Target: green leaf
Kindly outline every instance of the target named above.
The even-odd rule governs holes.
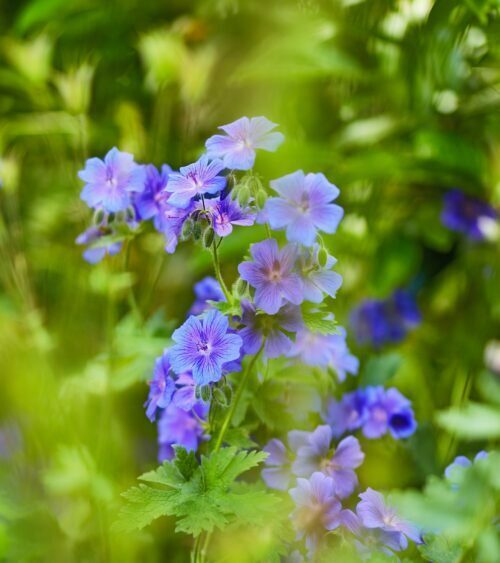
[[[137,487],[133,487],[121,495],[128,501],[122,508],[120,512],[118,521],[114,524],[114,528],[120,532],[128,532],[142,529],[156,519],[162,516],[171,515],[175,514],[176,506],[175,500],[176,492],[173,490],[161,490],[152,488],[142,484]]]
[[[424,536],[425,543],[419,546],[418,549],[424,558],[435,563],[457,563],[461,558],[463,550],[457,542],[453,542],[444,535],[440,534],[434,535],[429,534]]]
[[[367,362],[361,378],[361,385],[383,385],[395,375],[402,363],[402,357],[397,353],[383,354],[385,355],[371,357]]]
[[[302,315],[304,323],[311,332],[318,333],[325,335],[332,334],[337,332],[337,322],[332,316],[330,312],[324,310],[324,306],[317,306],[312,310],[306,306],[302,310]]]
[[[465,407],[461,408],[457,407],[453,407],[445,411],[442,411],[437,414],[437,421],[439,425],[463,439],[469,440],[494,439],[500,437],[500,408],[477,403],[469,402]]]

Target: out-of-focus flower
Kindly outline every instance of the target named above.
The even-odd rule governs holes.
[[[210,218],[213,229],[218,236],[223,237],[230,235],[233,230],[233,225],[244,226],[250,226],[254,224],[255,220],[255,214],[241,208],[236,201],[234,201],[229,197],[206,200],[206,205]]]
[[[105,237],[108,237],[114,234],[114,229],[107,225],[93,225],[77,237],[75,241],[77,245],[90,245],[83,253],[83,256],[86,261],[91,264],[95,264],[99,262],[107,255],[112,256],[118,254],[122,247],[122,242],[118,241],[106,241]]]
[[[333,368],[336,372],[340,381],[344,381],[347,373],[354,375],[357,374],[359,366],[359,360],[351,354],[347,346],[345,329],[339,326],[337,334],[326,335],[311,332],[306,329],[298,330],[296,339],[289,353],[291,357],[297,356],[304,363],[312,366],[329,367]]]
[[[330,425],[335,436],[339,436],[348,431],[352,431],[361,428],[365,437],[372,439],[378,438],[389,432],[395,439],[406,438],[415,432],[417,425],[410,401],[395,388],[390,388],[386,390],[381,386],[370,386],[344,395],[340,401],[332,399],[328,402],[323,419]]]
[[[171,169],[170,166],[163,164],[160,171],[153,165],[149,165],[145,166],[145,171],[146,175],[144,191],[138,194],[134,199],[134,206],[139,220],[147,220],[156,216],[160,211],[162,206],[171,194],[166,190]]]
[[[386,390],[381,386],[365,388],[365,392],[367,397],[366,408],[366,415],[362,429],[364,435],[368,438],[378,438],[385,434],[389,431],[394,438],[405,438],[413,434],[416,428],[416,423],[410,401],[405,397],[395,388],[390,388]]]
[[[173,459],[175,452],[173,446],[181,446],[185,448],[189,451],[196,451],[203,438],[204,430],[201,421],[207,414],[207,408],[201,403],[196,404],[192,411],[188,412],[171,403],[167,408],[162,411],[161,417],[158,422],[158,441],[159,447],[158,458],[160,462]]]
[[[333,479],[334,492],[340,499],[349,496],[357,486],[358,480],[354,470],[361,465],[364,459],[364,454],[361,450],[358,440],[352,436],[348,436],[339,443],[332,456],[331,448],[332,432],[330,426],[324,425],[309,433],[304,433],[304,443],[297,450],[297,456],[292,466],[293,473],[300,477],[308,477],[316,471],[321,471]]]
[[[220,285],[216,279],[210,276],[207,276],[194,285],[195,300],[189,312],[189,315],[199,315],[211,307],[208,301],[213,301],[217,302],[226,300]]]
[[[239,358],[242,341],[241,337],[229,332],[229,326],[227,318],[218,311],[212,309],[205,316],[199,317],[190,316],[182,326],[174,331],[172,338],[175,343],[170,352],[170,360],[173,370],[178,374],[191,371],[195,382],[199,385],[205,385],[219,380],[222,376],[223,365]]]
[[[405,291],[399,290],[386,300],[365,300],[352,311],[350,322],[359,344],[369,344],[378,347],[388,342],[400,342],[406,335],[408,331],[419,324],[421,317],[416,303],[412,295]]]
[[[463,233],[471,240],[478,241],[483,240],[485,236],[484,228],[481,228],[481,221],[483,218],[497,220],[497,214],[495,209],[485,202],[479,199],[468,196],[458,189],[454,189],[446,193],[444,197],[444,204],[441,216],[442,223],[451,230]]]
[[[289,457],[287,449],[281,440],[275,439],[271,439],[262,450],[269,454],[264,463],[266,467],[262,470],[261,474],[262,478],[268,487],[279,490],[287,490],[291,477],[291,461]]]
[[[454,482],[457,475],[460,470],[469,467],[474,463],[479,460],[484,459],[488,457],[488,453],[485,451],[479,451],[475,456],[473,462],[468,458],[464,456],[457,456],[451,464],[447,466],[444,473],[446,478],[452,482]]]
[[[231,123],[220,127],[227,135],[215,135],[209,138],[206,142],[207,155],[211,158],[218,158],[222,159],[225,167],[229,169],[242,170],[247,170],[253,167],[256,155],[256,149],[261,149],[269,151],[275,151],[283,141],[285,137],[280,133],[271,131],[278,126],[264,117],[243,117]]]
[[[156,418],[157,410],[166,408],[170,404],[175,388],[174,382],[170,376],[170,370],[171,368],[169,359],[168,350],[165,350],[161,357],[156,359],[153,375],[153,379],[149,383],[150,389],[147,401],[144,406],[146,407],[146,415],[152,423]]]
[[[291,516],[297,531],[297,539],[305,537],[307,549],[311,555],[316,549],[325,531],[331,531],[342,525],[350,526],[353,515],[351,511],[343,510],[341,503],[335,495],[334,479],[320,472],[315,472],[309,479],[297,478],[297,487],[292,488],[289,492],[296,505],[295,509]]]
[[[298,171],[271,182],[271,187],[281,196],[269,198],[265,206],[265,214],[272,229],[286,229],[287,239],[292,242],[297,242],[307,246],[312,246],[316,239],[318,230],[328,233],[334,233],[344,213],[342,208],[332,202],[340,193],[337,187],[330,183],[322,173],[305,175],[303,171]]]
[[[165,239],[165,249],[167,253],[171,254],[175,252],[181,236],[184,223],[188,220],[193,209],[193,205],[190,205],[186,208],[180,209],[171,205],[167,202],[162,201],[158,213],[154,218],[154,224],[156,229],[164,235]]]
[[[334,257],[327,255],[325,263],[322,267],[318,261],[319,245],[314,245],[312,248],[304,249],[299,255],[297,263],[298,270],[303,282],[304,300],[319,303],[324,300],[324,294],[334,298],[343,280],[341,275],[332,270],[337,261]]]
[[[387,505],[382,494],[370,488],[359,495],[361,499],[356,508],[356,512],[363,526],[369,529],[377,529],[389,535],[386,539],[390,539],[390,548],[396,551],[405,550],[408,545],[408,538],[417,543],[422,543],[419,531],[410,523],[401,518],[393,507]]]
[[[243,342],[243,350],[248,354],[256,354],[264,341],[264,356],[268,358],[276,358],[289,352],[293,345],[292,341],[285,332],[295,332],[303,326],[300,308],[291,304],[287,304],[279,310],[276,315],[269,315],[265,313],[258,312],[253,304],[244,299],[241,304],[242,310],[242,317],[241,321],[244,326],[239,332]]]
[[[247,282],[256,289],[254,301],[256,306],[272,316],[288,301],[296,305],[300,304],[303,300],[303,287],[300,277],[294,270],[296,255],[296,248],[287,244],[281,251],[275,239],[268,239],[261,242],[253,244],[250,250],[253,260],[241,263],[238,267],[241,278]]]
[[[212,160],[211,162],[205,154],[198,161],[185,167],[181,167],[179,172],[172,172],[169,176],[169,182],[168,187],[171,194],[168,200],[169,204],[175,207],[184,208],[188,207],[193,198],[206,194],[216,194],[223,190],[226,183],[226,178],[217,174],[223,170],[224,166],[221,160]]]
[[[132,194],[144,191],[146,173],[144,167],[136,164],[133,155],[120,151],[116,148],[112,148],[106,155],[104,159],[92,158],[86,161],[85,168],[78,173],[79,178],[84,181],[85,185],[81,193],[81,199],[87,203],[91,208],[101,208],[108,212],[113,213],[125,210],[132,205]]]

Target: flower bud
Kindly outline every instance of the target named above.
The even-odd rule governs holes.
[[[228,406],[231,402],[233,397],[233,392],[232,388],[229,384],[225,383],[221,388],[221,389],[225,396]]]
[[[107,214],[104,209],[100,208],[99,208],[95,210],[92,221],[95,226],[97,226],[101,225],[106,222],[107,222]]]
[[[247,206],[250,199],[251,195],[250,189],[246,185],[242,185],[237,191],[237,200],[239,204],[242,208]]]
[[[114,217],[114,221],[117,223],[122,223],[126,222],[127,217],[126,212],[127,211],[123,210],[115,213]]]
[[[200,397],[202,401],[206,403],[210,401],[212,397],[212,390],[210,385],[205,385],[203,386],[197,386],[196,390],[200,389]]]
[[[221,388],[217,387],[213,389],[213,397],[214,401],[222,407],[224,408],[228,406],[227,398],[226,395]]]
[[[181,238],[182,240],[186,240],[190,238],[193,233],[194,222],[190,219],[187,219],[183,224],[181,234]]]
[[[247,282],[240,278],[236,281],[235,286],[235,292],[238,297],[245,295],[248,286]]]
[[[203,233],[203,245],[207,248],[211,247],[212,244],[214,240],[214,236],[215,236],[213,228],[210,226],[208,226]]]
[[[267,194],[265,190],[264,189],[260,189],[257,193],[255,198],[257,207],[261,210],[265,205],[267,198]]]
[[[321,247],[318,252],[317,258],[318,262],[321,267],[325,267],[328,259],[328,253],[324,247]]]
[[[199,240],[202,236],[203,233],[202,230],[201,224],[198,222],[194,222],[192,229],[192,233],[194,240]]]

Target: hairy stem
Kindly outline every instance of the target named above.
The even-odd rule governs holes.
[[[232,300],[231,295],[225,283],[221,273],[219,260],[217,243],[214,236],[214,240],[212,246],[212,255],[214,271],[217,279],[221,287],[227,301],[229,304]]]
[[[262,352],[265,343],[263,342],[258,352],[253,357],[247,366],[245,370],[236,393],[232,401],[227,414],[224,420],[214,448],[214,452],[218,451],[222,444],[224,436],[228,428],[238,404],[241,398],[253,369],[254,366],[259,357]]]

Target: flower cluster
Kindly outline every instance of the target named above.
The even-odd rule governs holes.
[[[350,321],[351,326],[360,344],[370,344],[377,348],[387,343],[396,343],[402,341],[409,330],[417,326],[420,322],[421,318],[419,310],[413,296],[406,291],[398,290],[389,298],[385,300],[377,300],[371,299],[363,301],[359,306],[352,311]]]
[[[371,439],[379,438],[387,433],[396,439],[407,438],[415,432],[417,424],[410,401],[395,388],[385,389],[381,386],[368,386],[343,395],[340,401],[330,398],[323,416],[324,420],[331,426],[334,436],[340,436],[347,432],[351,432],[360,429],[365,437]]]
[[[485,202],[476,198],[468,196],[459,190],[455,189],[446,193],[444,197],[444,203],[441,218],[443,225],[451,230],[465,234],[471,240],[476,241],[480,241],[486,238],[489,231],[496,226],[497,216],[495,209]]]
[[[159,460],[172,460],[179,445],[192,452],[202,448],[213,454],[229,441],[226,432],[254,367],[270,370],[276,358],[287,367],[299,363],[305,372],[334,371],[340,383],[358,372],[359,360],[348,350],[346,329],[337,326],[328,305],[343,283],[341,275],[335,271],[336,260],[325,248],[322,235],[336,232],[344,211],[335,201],[341,192],[320,173],[305,173],[300,170],[269,182],[274,194],[270,198],[260,179],[252,170],[258,150],[275,151],[284,139],[275,124],[263,117],[242,118],[221,127],[222,133],[207,139],[205,153],[195,162],[174,171],[168,166],[139,165],[129,154],[113,149],[103,159],[91,158],[79,176],[85,183],[81,197],[94,211],[94,223],[76,242],[89,246],[83,256],[92,263],[119,252],[125,239],[148,220],[165,238],[165,252],[174,253],[180,241],[192,238],[212,253],[215,277],[206,277],[194,285],[195,299],[183,324],[172,333],[171,343],[156,361],[145,407],[147,417],[158,426]],[[340,402],[330,401],[324,416],[324,423],[313,431],[291,430],[286,443],[274,438],[263,448],[268,455],[262,477],[269,488],[289,492],[296,505],[291,516],[299,539],[304,538],[310,554],[321,544],[326,531],[342,528],[361,546],[370,544],[392,552],[406,548],[408,538],[419,541],[418,534],[385,503],[381,495],[369,489],[361,495],[355,512],[346,507],[360,484],[356,472],[366,457],[356,437],[342,434],[361,428],[366,437],[375,438],[389,432],[397,439],[413,434],[416,424],[410,402],[396,390],[370,387],[345,395]],[[420,321],[416,305],[406,292],[396,292],[389,301],[364,304],[353,317],[360,340],[380,343],[402,339],[407,329]],[[248,254],[236,268],[240,277],[232,286],[226,285],[220,270],[218,248],[237,226],[250,226],[257,222],[265,225],[267,237],[251,245]],[[234,395],[231,385],[238,386]]]

